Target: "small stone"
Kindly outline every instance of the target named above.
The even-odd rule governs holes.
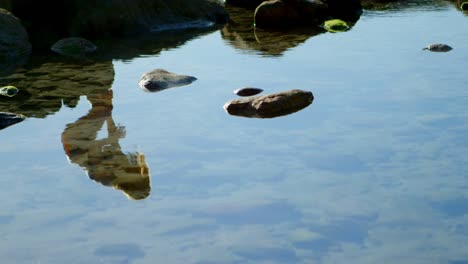
[[[234,93],[235,94],[239,96],[249,96],[256,95],[262,92],[263,90],[259,88],[245,87],[247,88],[243,88],[235,90]]]
[[[449,46],[445,44],[432,44],[427,46],[422,50],[427,50],[435,52],[447,52],[453,49]]]
[[[194,77],[186,75],[180,75],[173,73],[167,71],[163,69],[156,69],[154,70],[143,74],[139,82],[140,87],[144,90],[148,92],[156,92],[164,90],[169,88],[187,85],[198,79]]]

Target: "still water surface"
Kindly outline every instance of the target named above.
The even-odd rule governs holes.
[[[1,103],[3,110],[23,113],[31,118],[1,131],[0,160],[0,252],[1,262],[10,264],[55,263],[359,263],[433,263],[468,264],[468,91],[466,81],[468,50],[468,17],[448,4],[431,9],[425,6],[385,11],[366,11],[350,31],[337,34],[326,33],[280,41],[276,45],[260,45],[262,32],[246,37],[225,28],[175,43],[161,42],[109,62],[81,66],[43,62],[12,77],[18,87],[22,84],[36,86],[40,92],[21,99],[23,106]],[[316,98],[311,106],[291,115],[270,119],[253,119],[230,116],[221,107],[234,97],[233,90],[246,86],[259,87],[269,93],[292,89],[311,90]],[[141,74],[156,68],[195,76],[199,79],[190,85],[147,94],[137,86]],[[455,49],[447,53],[423,52],[422,47],[437,42],[447,43]],[[51,80],[61,87],[50,87]]]

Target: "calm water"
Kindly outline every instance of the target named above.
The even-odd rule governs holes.
[[[467,87],[468,17],[448,4],[434,8],[423,6],[385,11],[366,11],[350,31],[343,33],[302,32],[286,35],[227,28],[181,39],[170,38],[131,50],[137,43],[114,43],[118,59],[82,66],[51,60],[15,74],[7,82],[30,89],[14,103],[2,101],[0,111],[15,111],[31,118],[0,131],[0,206],[0,262],[12,264],[97,263],[361,263],[431,263],[468,264],[468,91]],[[236,96],[231,91],[246,86],[261,87],[268,93],[292,89],[311,90],[316,98],[311,106],[291,115],[270,119],[253,119],[230,116],[221,107]],[[141,74],[156,68],[195,76],[199,79],[190,85],[155,93],[146,93],[138,87]],[[426,45],[439,42],[450,44],[454,49],[447,53],[431,53],[420,50]]]

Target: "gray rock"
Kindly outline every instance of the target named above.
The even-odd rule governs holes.
[[[243,88],[235,90],[234,93],[235,94],[239,96],[251,96],[256,95],[262,92],[263,90],[259,88],[245,87],[247,88]]]
[[[227,102],[224,106],[224,108],[228,114],[238,116],[260,118],[272,118],[291,114],[305,108],[311,104],[314,98],[312,92],[299,90],[291,90],[272,94],[269,95],[253,97],[237,99]]]
[[[453,49],[449,46],[445,44],[432,44],[427,46],[422,50],[427,50],[435,52],[447,52]]]
[[[23,121],[26,117],[20,114],[11,113],[5,112],[0,112],[0,130],[5,128],[7,127]]]
[[[198,79],[194,77],[186,75],[180,75],[173,73],[167,71],[163,69],[157,69],[143,74],[139,82],[140,87],[144,90],[148,92],[158,92],[169,88],[187,85]]]

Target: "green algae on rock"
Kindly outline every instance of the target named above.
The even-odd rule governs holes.
[[[0,95],[10,97],[14,97],[19,91],[19,89],[13,86],[5,86],[0,88]]]
[[[328,20],[324,22],[323,27],[326,30],[333,33],[342,32],[349,30],[350,27],[348,25],[345,21],[338,19],[331,19],[333,20]]]

